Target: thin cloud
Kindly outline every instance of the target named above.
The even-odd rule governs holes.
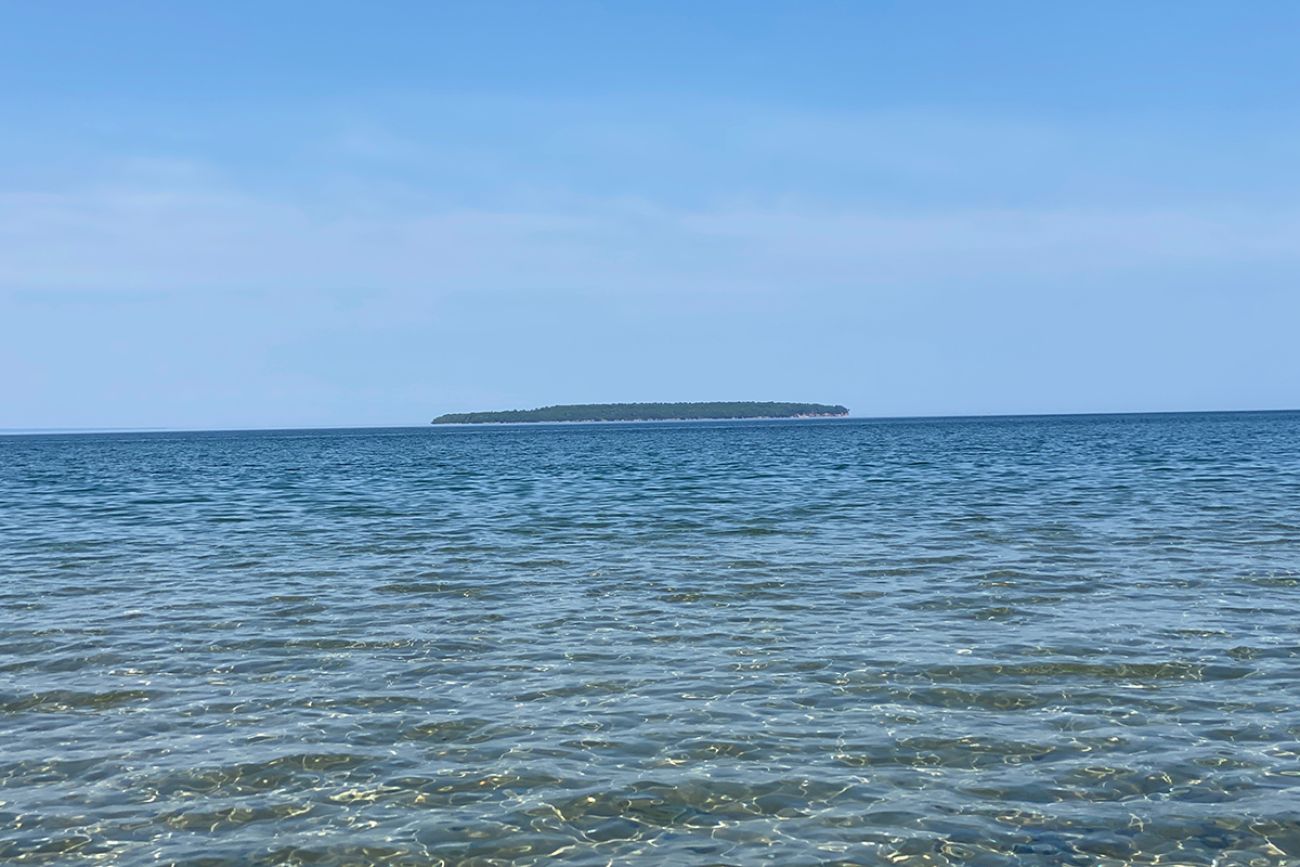
[[[323,209],[317,202],[272,198],[184,173],[185,183],[105,183],[80,189],[0,194],[0,289],[153,290],[157,291],[361,289],[428,292],[563,289],[611,293],[783,292],[802,287],[907,280],[919,285],[963,276],[988,281],[1206,264],[1296,264],[1300,257],[1300,216],[1294,212],[1164,209],[1113,210],[945,208],[925,212],[862,208],[801,210],[784,207],[704,210],[668,208],[630,200],[572,197],[550,210],[440,209],[371,201],[352,215],[344,202]]]

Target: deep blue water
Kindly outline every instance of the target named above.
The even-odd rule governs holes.
[[[560,856],[574,863],[1219,864],[1300,864],[1300,413],[825,421],[0,437],[0,861],[101,859],[117,863],[533,863]]]

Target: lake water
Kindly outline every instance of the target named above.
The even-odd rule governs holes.
[[[532,863],[563,856],[573,863],[1211,864],[1300,864],[1300,414],[1266,413],[943,420],[761,422],[0,437],[0,861],[148,863]]]

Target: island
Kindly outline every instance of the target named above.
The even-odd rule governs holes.
[[[646,421],[811,418],[842,417],[849,415],[845,406],[810,403],[732,401],[728,402],[636,403],[558,405],[526,410],[517,410],[445,414],[433,419],[433,424],[535,423],[540,422],[613,422]]]

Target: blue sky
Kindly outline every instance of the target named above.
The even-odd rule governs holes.
[[[764,399],[838,402],[863,415],[1300,408],[1300,51],[1300,5],[1292,3],[333,3],[11,2],[0,8],[0,427],[251,427],[422,423],[442,412],[590,401]]]

